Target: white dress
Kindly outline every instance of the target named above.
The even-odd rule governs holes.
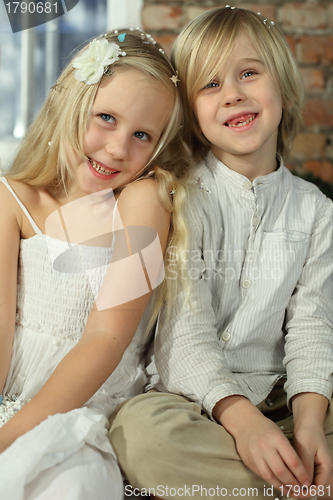
[[[145,314],[135,335],[117,368],[105,383],[82,408],[52,416],[18,439],[0,456],[0,497],[12,500],[59,500],[115,500],[123,498],[123,481],[107,433],[109,417],[118,404],[127,398],[141,392],[146,380],[140,360],[144,349],[145,325],[149,315]],[[32,238],[21,240],[19,257],[16,325],[11,364],[3,394],[18,395],[25,399],[30,399],[40,390],[58,364],[80,339],[90,310],[94,301],[91,285],[85,272],[63,272],[54,269],[49,253],[50,249],[59,255],[69,248],[66,242],[51,238],[43,234],[5,179],[1,178],[21,206],[36,233]],[[90,247],[88,258],[94,260],[98,251],[99,264],[103,260],[106,266],[110,261],[112,249]],[[105,274],[101,265],[94,274],[101,283]]]

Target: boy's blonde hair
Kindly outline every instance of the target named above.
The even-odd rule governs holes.
[[[69,165],[73,154],[84,157],[83,142],[93,103],[101,82],[113,77],[104,74],[99,82],[89,85],[77,80],[74,75],[75,70],[70,62],[59,77],[34,122],[31,126],[22,142],[11,169],[7,176],[14,180],[24,182],[37,189],[50,189],[54,192],[66,192],[68,186],[74,180]],[[120,30],[108,32],[103,35],[109,42],[115,42],[126,54],[109,67],[115,73],[118,67],[135,69],[161,82],[172,96],[173,107],[170,119],[158,142],[153,156],[135,180],[153,176],[157,181],[160,196],[165,206],[171,213],[171,224],[169,234],[169,245],[177,249],[175,257],[180,269],[183,265],[181,258],[188,243],[188,232],[183,213],[183,205],[187,195],[186,175],[190,164],[190,155],[178,133],[182,123],[183,113],[179,91],[171,79],[175,75],[175,71],[160,45],[139,29],[128,28]],[[163,301],[167,300],[170,304],[175,296],[179,280],[173,280],[166,262],[166,278],[157,291],[158,295],[155,310],[150,322],[151,326]],[[74,57],[80,55],[88,47],[87,43]],[[119,41],[118,34],[126,34],[123,42]]]
[[[294,60],[292,53],[282,32],[276,25],[262,15],[240,8],[225,7],[211,10],[199,16],[186,26],[179,35],[172,50],[171,60],[179,74],[182,97],[185,105],[185,119],[184,136],[186,141],[190,146],[197,160],[203,157],[211,146],[208,141],[202,134],[193,110],[196,96],[199,90],[216,77],[218,72],[225,63],[233,48],[241,29],[247,34],[267,68],[273,80],[281,93],[283,110],[282,118],[278,130],[277,151],[282,157],[286,158],[291,149],[293,141],[302,123],[302,109],[304,97],[304,84],[297,65]]]

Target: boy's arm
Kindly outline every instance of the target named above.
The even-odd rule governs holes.
[[[333,464],[327,444],[323,429],[323,422],[327,411],[328,401],[325,397],[318,394],[310,393],[302,393],[292,397],[292,406],[294,417],[294,436],[293,440],[295,449],[303,463],[314,485],[319,486],[321,485],[326,486],[333,470]]]
[[[333,355],[333,202],[323,196],[320,200],[321,204],[314,224],[304,265],[296,287],[287,307],[286,321],[285,354],[284,363],[286,367],[287,375],[286,387],[289,402],[296,394],[309,392],[320,394],[330,401],[332,394]]]
[[[294,446],[306,469],[313,484],[326,486],[332,471],[332,462],[323,430],[323,422],[332,394],[333,352],[333,202],[326,198],[320,207],[313,229],[303,270],[287,308],[286,325],[285,363],[287,372],[287,380],[286,387],[289,403],[293,411],[295,424],[294,437]]]
[[[218,402],[213,411],[213,415],[230,434],[234,438],[237,451],[245,465],[268,483],[281,491],[282,486],[289,486],[283,493],[287,494],[291,486],[311,485],[311,478],[300,458],[286,437],[277,425],[262,414],[260,410],[244,397],[240,396],[230,396]]]

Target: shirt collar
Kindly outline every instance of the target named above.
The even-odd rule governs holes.
[[[206,163],[209,169],[216,175],[222,179],[232,184],[242,190],[248,191],[253,189],[253,187],[262,189],[275,184],[280,181],[285,167],[281,156],[277,154],[277,158],[280,165],[277,170],[267,175],[258,177],[252,182],[246,177],[239,173],[232,170],[223,163],[210,151],[206,158]]]

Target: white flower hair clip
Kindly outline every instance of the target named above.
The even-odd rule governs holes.
[[[112,70],[108,67],[113,64],[118,60],[120,56],[126,56],[126,52],[122,52],[119,46],[113,42],[109,42],[104,38],[99,39],[95,39],[90,43],[88,48],[79,56],[75,58],[72,62],[73,67],[77,70],[74,75],[77,80],[83,82],[87,85],[96,84],[104,74],[111,76]]]

